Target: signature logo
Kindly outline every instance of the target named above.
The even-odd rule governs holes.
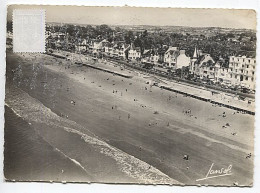
[[[195,181],[200,181],[212,178],[220,177],[225,176],[232,175],[232,170],[231,172],[232,166],[233,165],[230,165],[226,168],[217,169],[213,169],[214,164],[213,162],[205,178],[198,179]]]

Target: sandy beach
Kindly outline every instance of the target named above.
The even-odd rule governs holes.
[[[254,133],[254,115],[242,114],[227,108],[217,106],[152,86],[146,84],[148,77],[140,76],[137,72],[124,70],[124,73],[132,74],[134,78],[125,78],[101,71],[74,64],[72,61],[68,61],[43,54],[19,54],[7,53],[7,68],[6,103],[11,109],[16,111],[27,122],[31,121],[31,125],[44,140],[63,152],[82,166],[93,179],[109,182],[129,182],[136,183],[140,178],[147,183],[157,182],[162,183],[206,184],[241,185],[252,185],[253,167],[253,156],[249,159],[245,158],[249,153],[253,153],[254,143],[251,139]],[[205,177],[212,163],[218,168],[232,166],[232,175],[219,178],[216,183],[213,178],[197,182],[196,180]],[[101,144],[83,143],[75,134],[82,136],[86,135],[99,140]],[[42,114],[42,119],[33,121],[35,117],[40,117],[35,113],[36,106]],[[72,143],[68,143],[55,136],[61,136],[65,140],[72,140]],[[189,160],[184,160],[183,155],[189,155]],[[112,69],[110,65],[104,63],[108,68]],[[57,126],[58,123],[62,125],[63,129]],[[118,156],[125,159],[118,159]],[[138,177],[142,172],[143,176]],[[73,130],[67,129],[73,127]]]

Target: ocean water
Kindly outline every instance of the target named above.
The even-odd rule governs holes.
[[[46,107],[39,101],[37,99],[33,98],[25,92],[18,88],[12,87],[6,87],[6,106],[12,110],[17,116],[21,118],[25,121],[30,125],[45,125],[45,127],[55,128],[62,129],[66,132],[72,135],[78,135],[83,142],[84,140],[85,146],[90,146],[101,154],[113,160],[116,164],[120,172],[129,177],[130,178],[134,179],[133,181],[141,183],[158,184],[179,184],[179,182],[170,178],[170,177],[163,173],[159,170],[143,161],[140,160],[108,144],[100,139],[88,130],[75,122],[65,118],[59,116]],[[80,168],[88,174],[90,172],[85,167],[84,162],[82,163],[69,155],[66,154],[66,151],[61,150],[56,147],[51,147],[61,155],[70,160],[72,163]],[[42,149],[38,149],[38,151],[43,151]],[[100,179],[95,179],[96,182]],[[51,136],[51,133],[47,134]],[[50,143],[51,145],[56,143]]]
[[[37,133],[30,124],[17,115],[7,106],[5,106],[5,128],[4,161],[4,175],[6,180],[19,181],[66,181],[70,178],[70,181],[77,181],[79,180],[90,181],[92,177],[83,170],[68,159],[58,152],[47,142],[39,135]]]

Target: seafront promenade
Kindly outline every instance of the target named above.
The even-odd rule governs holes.
[[[59,51],[59,53],[55,53],[49,54],[58,58],[70,60],[76,64],[82,65],[100,70],[120,76],[128,78],[140,78],[142,79],[152,86],[157,86],[161,88],[185,95],[185,96],[195,98],[203,101],[212,103],[213,107],[215,105],[222,106],[228,108],[233,109],[239,113],[247,113],[253,115],[255,114],[255,100],[251,98],[246,98],[240,99],[239,95],[229,93],[225,93],[199,86],[189,85],[189,84],[167,79],[156,75],[147,73],[140,71],[125,69],[122,66],[122,64],[104,59],[98,59],[95,61],[89,56],[73,53],[63,51]],[[153,78],[153,81],[147,81],[146,77]]]

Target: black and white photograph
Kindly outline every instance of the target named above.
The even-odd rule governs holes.
[[[6,51],[6,62],[4,146],[4,181],[33,182],[99,183],[118,184],[193,185],[253,187],[254,167],[255,99],[256,85],[256,12],[251,9],[150,8],[125,6],[119,7],[63,6],[40,5],[10,5],[7,10]]]

